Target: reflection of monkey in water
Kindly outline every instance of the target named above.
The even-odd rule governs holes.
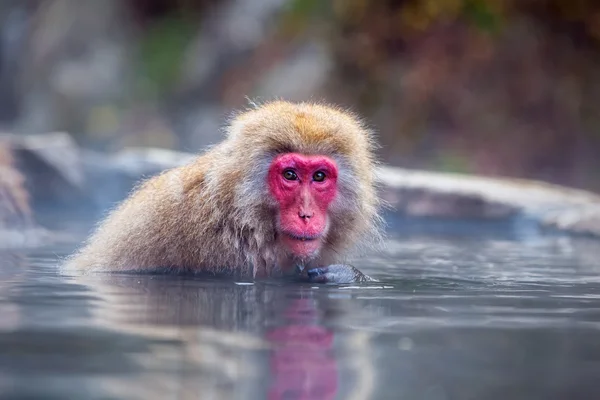
[[[103,222],[84,248],[67,262],[67,268],[88,271],[165,270],[194,272],[231,273],[255,277],[291,274],[296,270],[307,271],[308,279],[316,281],[350,282],[370,279],[349,265],[336,264],[350,248],[371,243],[379,237],[377,208],[378,204],[374,184],[373,142],[370,133],[357,118],[341,110],[317,104],[295,104],[279,101],[260,106],[239,115],[228,127],[226,139],[188,165],[170,170],[145,182]]]
[[[308,299],[298,299],[285,311],[289,319],[289,324],[270,331],[267,335],[267,339],[275,346],[271,358],[272,382],[269,391],[268,399],[332,399],[336,397],[338,386],[338,371],[337,362],[333,353],[333,341],[334,335],[332,331],[315,323],[316,308]]]

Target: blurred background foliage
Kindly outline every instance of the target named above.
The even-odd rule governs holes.
[[[195,152],[221,139],[220,128],[232,109],[246,106],[246,96],[259,99],[324,100],[339,103],[362,114],[379,133],[381,160],[397,166],[539,179],[600,191],[600,2],[593,0],[230,0],[3,0],[0,6],[0,122],[5,132],[34,133],[61,130],[72,133],[82,145],[110,151],[126,146],[157,146]]]

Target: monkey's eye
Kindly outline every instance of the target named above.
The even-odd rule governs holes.
[[[298,178],[296,173],[292,170],[288,170],[290,169],[283,171],[283,175],[286,180],[297,180]]]
[[[322,171],[318,171],[313,174],[313,180],[317,182],[321,182],[325,180],[326,176],[324,172]]]

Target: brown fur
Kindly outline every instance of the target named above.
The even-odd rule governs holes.
[[[371,134],[357,118],[342,110],[324,105],[277,101],[258,106],[235,117],[227,129],[227,138],[188,165],[167,171],[143,183],[102,223],[83,249],[66,263],[67,268],[89,271],[119,271],[163,268],[187,271],[238,272],[247,276],[273,275],[276,271],[287,270],[295,263],[275,245],[277,237],[276,227],[277,213],[276,204],[268,192],[266,181],[268,166],[275,155],[286,152],[327,155],[335,159],[339,169],[339,194],[331,205],[329,213],[330,228],[325,245],[317,259],[312,261],[316,265],[337,262],[352,248],[373,243],[379,236],[378,201],[374,184],[373,142]]]

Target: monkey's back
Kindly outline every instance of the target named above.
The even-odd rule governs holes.
[[[98,227],[82,249],[65,262],[64,269],[84,272],[105,271],[130,271],[171,269],[194,271],[208,270],[215,271],[225,267],[244,262],[240,247],[236,240],[235,232],[228,233],[228,221],[233,217],[224,214],[222,208],[227,208],[232,199],[224,198],[217,193],[211,193],[207,187],[207,175],[215,160],[215,154],[219,151],[216,147],[187,165],[166,171],[141,183],[122,204],[112,211]]]

